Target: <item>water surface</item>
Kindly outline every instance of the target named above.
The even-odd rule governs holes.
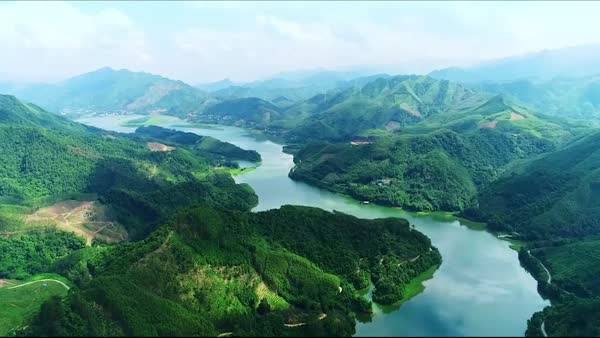
[[[536,289],[536,281],[520,266],[516,251],[509,249],[509,243],[496,238],[488,232],[471,230],[456,220],[441,220],[428,216],[421,216],[394,208],[363,204],[341,195],[333,193],[289,179],[288,173],[294,166],[292,156],[282,152],[282,145],[254,135],[243,129],[219,125],[219,129],[173,128],[215,137],[246,149],[253,149],[261,154],[262,164],[255,170],[235,178],[237,182],[244,182],[251,185],[259,197],[259,204],[253,211],[267,210],[287,204],[313,206],[328,210],[337,210],[363,218],[396,217],[406,218],[420,231],[429,236],[442,255],[444,261],[431,280],[425,282],[425,291],[402,305],[398,310],[384,314],[378,308],[371,322],[357,324],[357,336],[523,336],[526,328],[526,323],[532,314],[550,304],[540,297]],[[120,127],[120,123],[135,116],[117,118],[111,117],[85,118],[82,122],[106,129],[130,133],[134,128]],[[172,125],[183,124],[183,122],[173,120]]]

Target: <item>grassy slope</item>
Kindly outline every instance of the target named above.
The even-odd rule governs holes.
[[[37,312],[42,304],[52,296],[66,297],[68,289],[59,283],[52,281],[39,281],[42,279],[53,279],[68,283],[63,276],[51,274],[42,274],[23,281],[12,281],[3,287],[0,287],[0,335],[7,336],[12,334],[30,320]],[[17,286],[32,282],[37,280],[38,281],[30,284],[14,288]],[[42,286],[46,283],[46,287]]]

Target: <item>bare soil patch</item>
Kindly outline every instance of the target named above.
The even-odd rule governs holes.
[[[511,112],[510,115],[510,120],[522,120],[526,118],[522,115],[518,114],[514,112]]]
[[[176,149],[175,147],[167,146],[167,145],[155,142],[148,142],[147,145],[150,150],[154,152],[167,152],[172,151]]]
[[[493,129],[497,127],[497,121],[491,121],[493,122],[482,123],[480,124],[480,128],[484,128]]]
[[[4,279],[0,279],[0,288],[5,287],[9,287],[15,284],[11,281]]]
[[[111,219],[109,211],[107,207],[95,201],[83,201],[67,200],[48,207],[39,209],[35,213],[25,216],[25,222],[32,224],[49,225],[53,225],[60,229],[67,231],[71,231],[80,236],[85,238],[87,245],[91,245],[93,239],[96,238],[108,242],[113,242],[122,241],[127,239],[127,233],[123,227]]]

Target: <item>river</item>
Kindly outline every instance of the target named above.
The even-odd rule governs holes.
[[[356,336],[523,336],[526,328],[526,323],[533,313],[550,304],[537,293],[536,282],[520,265],[516,251],[510,249],[508,242],[499,239],[485,231],[470,229],[456,220],[442,220],[429,216],[421,216],[394,208],[363,204],[344,196],[291,180],[287,175],[294,165],[292,156],[282,152],[282,145],[258,136],[240,128],[219,125],[217,129],[205,129],[177,127],[173,128],[210,136],[229,142],[242,148],[256,150],[262,157],[262,164],[255,170],[234,178],[240,183],[245,182],[252,186],[259,198],[259,204],[253,211],[267,210],[287,204],[313,206],[328,210],[336,210],[363,218],[396,217],[406,218],[420,231],[429,236],[442,255],[444,261],[432,279],[424,282],[425,290],[396,310],[386,313],[376,307],[376,313],[370,322],[357,324]],[[129,133],[135,129],[119,126],[122,122],[137,116],[84,118],[81,122],[105,129]],[[177,119],[169,119],[164,126],[185,124]]]

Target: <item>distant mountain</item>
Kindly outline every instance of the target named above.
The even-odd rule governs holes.
[[[202,115],[197,118],[204,122],[241,125],[249,127],[254,127],[265,128],[271,125],[274,121],[278,121],[283,118],[281,109],[273,104],[259,98],[251,97],[250,98],[228,99],[208,106],[204,109]]]
[[[481,83],[476,85],[476,88],[493,93],[499,93],[508,96],[529,107],[544,114],[570,118],[584,119],[591,120],[600,118],[600,68],[598,68],[599,75],[576,78],[559,77],[546,81],[542,81],[520,80],[508,82]]]
[[[227,88],[229,87],[241,85],[242,84],[238,83],[232,81],[228,79],[224,79],[219,81],[207,83],[203,83],[195,85],[195,87],[207,92],[212,92]]]
[[[205,93],[180,81],[171,80],[160,76],[147,73],[102,68],[98,70],[75,77],[56,84],[43,84],[27,86],[23,88],[14,88],[12,94],[16,95],[25,100],[33,102],[51,111],[67,115],[78,115],[94,113],[163,113],[183,117],[197,112],[207,97]]]
[[[484,213],[485,218],[494,229],[516,231],[525,239],[538,239],[580,237],[600,234],[600,172],[600,131],[596,131],[572,141],[559,150],[525,162],[516,164],[500,179],[490,186],[480,197],[480,209]]]
[[[600,73],[600,44],[579,46],[550,50],[510,57],[499,60],[487,62],[476,66],[463,68],[454,67],[438,70],[430,73],[430,77],[460,82],[481,82],[488,81],[493,82],[512,81],[526,79],[548,80],[557,77],[578,77],[594,75]]]
[[[401,76],[368,78],[348,83],[346,87],[315,96],[310,99],[288,108],[297,115],[309,114],[291,133],[300,138],[345,139],[353,137],[368,129],[383,129],[392,130],[419,122],[431,116],[448,111],[455,111],[476,105],[483,102],[489,96],[445,80],[440,81],[426,76],[408,75]]]
[[[390,127],[358,132],[353,141],[330,137],[339,133],[340,127],[330,127],[324,123],[312,127],[315,136],[322,136],[327,142],[311,142],[295,153],[294,159],[297,164],[289,176],[333,191],[351,195],[358,199],[415,210],[434,210],[457,211],[476,205],[478,192],[496,179],[511,162],[554,150],[562,143],[566,142],[580,131],[576,125],[561,124],[535,115],[500,96],[494,96],[480,104],[458,110],[454,107],[437,111],[395,129]],[[344,125],[347,129],[367,126],[378,118],[363,119],[358,115]],[[300,131],[308,133],[311,129],[307,128]],[[458,100],[459,106],[466,101]]]
[[[337,88],[351,85],[353,80],[363,78],[386,77],[386,74],[381,74],[371,75],[374,73],[364,72],[312,71],[300,71],[302,72],[282,73],[270,79],[241,84],[233,84],[215,91],[214,95],[221,97],[234,97],[238,98],[247,97],[257,97],[269,101],[271,101],[277,98],[284,97],[288,100],[296,102],[307,99],[320,93]]]

